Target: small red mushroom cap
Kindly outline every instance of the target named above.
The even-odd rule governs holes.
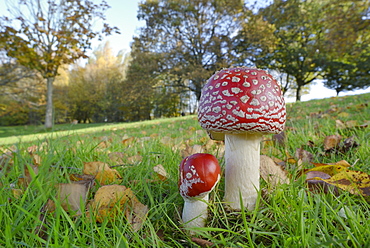
[[[242,132],[267,134],[268,133],[279,133],[283,131],[286,119],[286,115],[285,102],[280,88],[276,81],[270,74],[263,70],[254,68],[240,67],[223,69],[215,73],[208,81],[202,90],[201,96],[198,109],[198,118],[200,125],[210,133],[244,133]]]
[[[189,156],[183,159],[179,167],[180,176],[179,179],[179,190],[182,197],[187,198],[198,197],[202,197],[210,192],[214,187],[217,183],[220,178],[220,172],[221,170],[217,159],[213,155],[204,153],[198,153]]]

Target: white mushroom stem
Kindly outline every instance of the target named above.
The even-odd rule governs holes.
[[[251,134],[243,133],[241,134],[225,134],[225,162],[226,166],[225,173],[225,191],[224,202],[232,209],[237,210],[241,210],[241,199],[245,208],[252,210],[255,208],[259,188],[260,170],[260,143],[262,139],[262,135],[258,134]]]
[[[208,214],[207,208],[208,206],[209,194],[207,194],[201,198],[196,198],[190,199],[184,198],[184,202],[185,201],[182,215],[182,219],[184,223],[184,226],[188,228],[191,227],[204,227]]]

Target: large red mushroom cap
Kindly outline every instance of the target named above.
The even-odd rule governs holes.
[[[179,170],[180,174],[179,181],[179,190],[182,197],[189,199],[193,197],[198,197],[200,198],[209,193],[214,187],[217,183],[220,178],[220,172],[221,170],[217,159],[213,155],[204,153],[198,153],[189,156],[183,159],[180,165]]]
[[[207,84],[203,87],[198,110],[198,119],[201,126],[209,132],[211,138],[218,139],[223,139],[223,133],[244,133],[242,132],[267,134],[268,133],[279,133],[283,131],[286,119],[286,115],[285,102],[280,88],[275,79],[265,71],[260,69],[243,67],[237,67],[235,68],[223,69],[217,72],[208,80]]]

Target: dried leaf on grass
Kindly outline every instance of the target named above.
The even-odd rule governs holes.
[[[165,181],[167,180],[169,176],[164,167],[162,166],[164,165],[159,164],[153,167],[153,169],[154,171],[161,181]]]
[[[214,243],[211,242],[206,240],[194,237],[193,238],[192,236],[191,241],[195,243],[201,247],[210,247],[214,246]]]
[[[103,185],[120,182],[122,178],[118,171],[114,169],[111,169],[108,164],[98,161],[94,161],[96,162],[85,162],[84,165],[83,173],[89,175],[93,175],[99,183]]]
[[[345,153],[354,148],[358,147],[360,145],[355,141],[355,137],[352,136],[347,138],[342,142],[341,143],[342,137],[343,136],[337,135],[331,135],[324,138],[324,146],[325,152],[341,153]]]
[[[61,183],[57,185],[58,189],[57,199],[60,200],[61,205],[64,210],[69,212],[72,211],[77,211],[76,214],[79,215],[82,213],[81,208],[81,206],[85,206],[86,201],[89,190],[89,185],[77,183]]]
[[[324,191],[329,185],[349,192],[353,194],[360,194],[364,196],[370,196],[370,176],[364,172],[351,170],[349,168],[350,166],[348,162],[343,160],[333,164],[315,164],[316,167],[310,169],[305,172],[307,176],[306,181],[310,187],[319,184],[324,187]]]
[[[187,144],[186,144],[184,149],[180,151],[181,155],[181,157],[183,157],[184,158],[189,156],[193,154],[199,153],[203,153],[204,151],[203,147],[200,145],[196,144],[192,146],[191,146]]]
[[[311,163],[316,167],[306,170],[306,173],[312,171],[318,171],[323,172],[331,176],[332,176],[342,171],[347,169],[351,165],[346,161],[343,160],[332,164],[316,163]]]
[[[295,153],[295,157],[302,161],[304,163],[308,163],[312,162],[314,157],[313,154],[307,151],[302,148],[297,148]]]
[[[9,168],[9,167],[13,165],[14,161],[13,162],[14,156],[13,152],[9,151],[6,151],[8,152],[2,154],[0,157],[0,170],[1,170],[5,167]]]
[[[326,136],[324,140],[324,147],[325,151],[329,151],[334,149],[339,146],[340,140],[341,142],[342,136],[340,135],[328,135],[330,136]]]
[[[126,218],[132,226],[133,230],[136,231],[140,229],[142,225],[145,220],[148,210],[147,206],[140,203],[130,188],[126,188],[125,186],[121,185],[107,185],[99,188],[96,193],[91,205],[91,209],[95,212],[96,221],[101,223],[107,218],[111,221],[115,220],[123,211]]]
[[[288,175],[284,168],[276,163],[275,164],[274,160],[269,157],[265,155],[261,155],[260,158],[260,173],[262,178],[272,187],[276,187],[277,185],[286,183],[288,184],[290,180],[289,181]]]

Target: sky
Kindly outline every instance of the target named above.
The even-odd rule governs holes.
[[[96,41],[92,43],[94,49],[104,42],[108,41],[113,50],[117,54],[121,49],[128,53],[130,50],[130,45],[133,36],[137,35],[137,28],[144,25],[144,23],[137,20],[138,3],[142,0],[106,0],[108,4],[112,7],[106,11],[106,16],[107,20],[105,21],[111,26],[117,26],[120,30],[121,34],[114,34],[105,38],[102,42]],[[305,101],[313,99],[318,99],[336,96],[336,91],[325,88],[322,83],[318,82],[310,86],[311,88],[310,93],[302,96],[301,100]],[[340,96],[352,94],[370,93],[370,87],[366,90],[361,90],[350,92],[341,92]],[[6,9],[5,0],[0,0],[0,15],[6,15]],[[287,102],[292,102],[295,98],[286,98]],[[101,2],[97,0],[93,0],[96,2]]]

